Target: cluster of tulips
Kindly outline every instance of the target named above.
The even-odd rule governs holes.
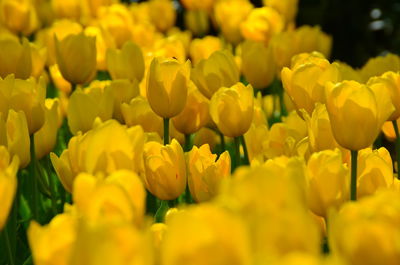
[[[147,2],[126,4],[113,0],[0,0],[0,264],[65,265],[135,264],[152,265],[208,264],[219,265],[359,265],[400,265],[400,182],[397,178],[400,155],[399,119],[400,115],[400,57],[393,54],[372,58],[359,70],[341,62],[329,62],[332,39],[317,27],[296,27],[297,0],[263,0],[263,7],[255,7],[247,0],[151,0]],[[178,15],[183,15],[184,30],[174,26]]]

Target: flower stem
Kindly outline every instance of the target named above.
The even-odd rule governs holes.
[[[5,244],[5,247],[10,265],[14,265],[15,264],[14,259],[13,253],[12,252],[10,238],[9,236],[7,227],[5,227],[2,232],[3,239]]]
[[[30,138],[30,151],[31,159],[29,167],[29,173],[30,173],[28,177],[29,179],[29,187],[31,198],[30,204],[33,220],[38,220],[38,189],[37,180],[36,161],[35,148],[34,139],[34,135],[32,134]]]
[[[164,125],[164,145],[170,144],[169,143],[169,118],[165,118],[163,119]]]
[[[191,134],[185,134],[185,141],[184,150],[185,152],[189,152],[192,148],[191,139]]]
[[[350,200],[355,201],[357,200],[357,162],[358,150],[354,151],[355,150],[351,150],[351,181],[350,185],[351,189],[350,190]]]
[[[395,145],[396,151],[397,170],[398,176],[396,177],[400,178],[399,170],[400,166],[400,138],[398,125],[396,120],[392,121],[392,122],[396,136],[396,141]]]
[[[240,165],[240,136],[238,137],[234,137],[235,151],[235,168],[239,167]]]
[[[219,131],[220,140],[221,152],[219,153],[223,153],[226,149],[224,135],[220,132]]]
[[[241,143],[243,148],[245,161],[245,164],[248,165],[250,164],[248,153],[248,152],[244,136],[243,134],[242,136],[240,136]]]

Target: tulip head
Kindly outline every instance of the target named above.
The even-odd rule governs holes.
[[[173,138],[170,145],[163,146],[163,145],[157,142],[149,142],[145,144],[143,156],[144,161],[145,173],[144,180],[146,187],[153,195],[162,200],[171,200],[175,199],[182,194],[186,187],[187,178],[186,175],[186,165],[183,150],[180,144]]]
[[[226,136],[231,137],[237,137],[242,135],[248,131],[250,127],[253,116],[254,106],[253,108],[254,102],[253,89],[251,85],[244,86],[242,83],[238,83],[230,87],[222,87],[212,96],[210,103],[210,114],[212,119],[215,123],[220,131]]]
[[[31,49],[29,43],[26,39],[23,39],[22,44],[17,40],[10,38],[5,38],[0,40],[0,62],[1,60],[0,69],[0,77],[5,79],[7,75],[12,74],[17,78],[25,79],[29,78],[32,72],[32,64]]]

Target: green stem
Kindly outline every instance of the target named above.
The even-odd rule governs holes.
[[[248,152],[244,136],[243,134],[242,136],[240,136],[241,143],[243,148],[244,153],[245,163],[246,165],[250,165],[249,156],[248,157]]]
[[[398,125],[396,120],[392,121],[392,123],[395,131],[396,137],[396,141],[395,145],[396,151],[397,169],[398,177],[400,179],[399,169],[400,167],[400,138]]]
[[[191,134],[185,134],[185,141],[184,150],[185,152],[189,152],[192,148],[191,139]]]
[[[52,210],[55,216],[56,215],[58,214],[56,198],[57,195],[56,194],[55,185],[53,177],[53,174],[51,174],[51,171],[47,171],[47,175],[49,183],[49,188],[51,196],[51,202]],[[49,158],[49,156],[48,156],[44,158],[45,160],[46,165],[47,165]],[[43,170],[43,167],[40,168]]]
[[[350,190],[350,200],[355,201],[357,200],[357,162],[358,150],[354,151],[355,150],[351,150],[351,181],[350,185],[351,189]]]
[[[163,119],[164,125],[164,145],[170,144],[169,143],[169,118],[165,118]]]
[[[5,241],[7,256],[8,256],[8,260],[10,264],[11,265],[15,265],[14,258],[11,247],[10,239],[8,233],[8,231],[7,226],[2,232],[4,243]]]
[[[219,131],[220,139],[221,153],[223,153],[226,149],[224,135],[220,132]]]
[[[234,137],[235,153],[235,168],[239,167],[240,165],[240,137]]]
[[[30,137],[30,149],[31,159],[29,169],[29,173],[30,173],[28,177],[29,179],[29,185],[30,185],[29,189],[31,192],[31,197],[32,201],[29,203],[31,203],[31,207],[33,218],[34,220],[38,220],[38,215],[39,217],[38,210],[38,189],[36,171],[36,164],[35,166],[36,161],[35,148],[34,140],[34,136],[33,133]]]
[[[163,222],[164,220],[165,215],[169,208],[168,201],[161,200],[161,204],[155,215],[155,221],[158,222]]]

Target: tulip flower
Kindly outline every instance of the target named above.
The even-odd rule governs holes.
[[[135,80],[140,83],[144,75],[144,58],[141,50],[139,46],[130,41],[128,41],[123,45],[121,50],[113,49],[108,49],[106,57],[108,71],[113,79],[126,79]]]
[[[207,12],[202,10],[187,10],[184,14],[185,27],[189,30],[196,36],[202,36],[206,34],[209,30],[209,18]]]
[[[209,200],[218,194],[220,184],[222,180],[230,176],[231,164],[229,153],[226,151],[221,154],[217,161],[217,155],[211,153],[209,145],[205,144],[199,148],[195,146],[193,148],[188,154],[188,181],[190,192],[193,198],[197,202],[201,202]]]
[[[268,48],[262,43],[255,42],[251,41],[247,41],[242,44],[242,68],[243,74],[248,82],[256,89],[263,89],[268,87],[272,82],[275,76],[276,72],[276,67],[271,47]],[[262,58],[262,60],[259,59]]]
[[[189,86],[190,64],[190,60],[183,64],[180,63],[176,60],[169,59],[163,60],[158,58],[154,58],[150,66],[147,87],[147,97],[151,107],[156,114],[164,118],[164,143],[169,143],[169,119],[179,114],[184,109],[186,102],[188,86]]]
[[[263,5],[271,7],[275,9],[283,16],[284,16],[287,26],[288,25],[294,21],[298,11],[298,0],[263,0]]]
[[[176,16],[176,12],[172,1],[170,0],[152,0],[147,4],[149,4],[149,8],[148,8],[151,21],[156,27],[159,31],[164,32],[165,32],[175,24]]]
[[[239,82],[239,70],[237,66],[231,53],[227,51],[216,51],[207,59],[201,61],[196,65],[192,71],[191,78],[198,88],[206,97],[210,99],[215,92],[221,87],[229,87]]]
[[[197,65],[202,59],[206,59],[210,57],[214,52],[222,49],[222,44],[221,40],[217,37],[211,36],[207,36],[201,39],[195,39],[191,41],[190,46],[189,54],[193,65]]]
[[[97,70],[104,71],[108,70],[107,69],[106,58],[106,54],[108,50],[108,49],[112,49],[116,47],[114,40],[112,38],[111,34],[99,26],[87,26],[84,30],[85,35],[90,36],[92,36],[96,38],[96,52]]]
[[[162,200],[171,200],[175,199],[182,194],[186,187],[186,183],[187,179],[186,174],[186,168],[184,154],[181,146],[174,138],[171,143],[171,144],[164,146],[157,142],[149,142],[145,144],[143,156],[144,161],[145,175],[144,180],[146,187],[153,195]]]
[[[357,185],[356,187],[357,165],[357,156],[358,150],[363,149],[371,145],[379,133],[383,124],[390,116],[393,112],[394,108],[391,102],[389,92],[384,89],[372,89],[367,86],[354,81],[344,81],[335,85],[331,83],[326,84],[326,101],[327,109],[331,123],[333,134],[337,142],[343,147],[351,150],[352,175],[351,180],[351,199],[356,201]]]
[[[69,35],[60,41],[55,36],[55,43],[57,63],[62,74],[65,79],[74,85],[88,83],[94,77],[96,70],[96,49],[95,38],[86,36],[82,33],[75,35],[73,34]]]
[[[0,12],[1,12],[0,16],[2,24],[12,31],[18,33],[26,31],[30,28],[31,16],[33,16],[32,11],[33,6],[31,1],[27,0],[17,1],[19,0],[3,0],[0,5]]]
[[[379,76],[389,71],[397,72],[400,71],[400,57],[395,54],[389,53],[384,56],[379,56],[372,58],[369,59],[361,69],[360,72],[364,82],[367,82],[370,78],[375,76]]]
[[[32,72],[32,66],[31,49],[29,43],[26,39],[23,39],[22,44],[17,40],[10,38],[5,38],[0,40],[0,61],[2,62],[0,65],[0,77],[5,79],[7,75],[12,74],[17,78],[25,79],[29,78]]]
[[[19,164],[19,160],[17,156],[10,157],[10,153],[8,152],[6,147],[0,145],[0,198],[1,202],[0,209],[0,231],[2,231],[6,223],[10,210],[11,210],[14,198],[17,188],[17,177],[16,175],[18,170]]]

